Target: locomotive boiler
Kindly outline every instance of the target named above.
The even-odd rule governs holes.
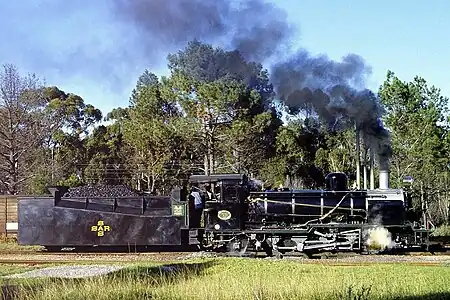
[[[378,191],[363,191],[361,190],[349,191],[347,184],[348,180],[346,175],[342,173],[330,173],[325,177],[326,187],[324,190],[292,190],[287,192],[279,191],[273,191],[262,193],[252,193],[251,197],[253,204],[251,214],[254,218],[258,218],[260,223],[263,219],[265,223],[278,223],[282,222],[290,225],[307,223],[316,220],[324,220],[326,216],[332,221],[353,224],[362,223],[375,219],[384,224],[395,224],[398,222],[403,222],[402,218],[408,206],[403,192],[398,190]]]

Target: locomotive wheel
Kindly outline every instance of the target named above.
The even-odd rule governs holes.
[[[274,255],[274,251],[273,247],[271,247],[267,241],[263,241],[265,242],[262,242],[261,247],[262,245],[262,249],[266,254],[267,256],[272,257]]]
[[[243,256],[246,254],[248,246],[249,246],[249,241],[248,237],[244,236],[236,236],[235,240],[230,241],[226,246],[226,250],[229,255],[234,256]]]

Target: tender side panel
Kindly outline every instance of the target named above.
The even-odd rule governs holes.
[[[171,215],[171,204],[170,197],[158,196],[152,196],[148,197],[145,197],[145,204],[144,208],[145,208],[144,214],[147,215],[156,215],[160,216],[165,215]]]
[[[74,246],[82,246],[96,245],[107,246],[130,245],[181,245],[181,230],[184,224],[184,218],[172,216],[155,216],[135,215],[61,207],[54,207],[52,198],[27,198],[19,200],[19,244],[25,245]]]

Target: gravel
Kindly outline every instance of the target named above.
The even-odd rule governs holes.
[[[110,198],[119,197],[137,197],[142,194],[126,185],[104,185],[98,184],[96,185],[88,185],[72,188],[65,193],[63,197],[112,197]]]
[[[450,256],[446,255],[363,255],[357,256],[349,256],[351,257],[328,259],[331,261],[341,262],[356,263],[362,262],[363,263],[396,263],[400,262],[413,263],[450,263]]]
[[[0,263],[18,264],[43,265],[49,263],[57,263],[72,264],[78,262],[88,262],[96,264],[117,263],[171,262],[195,259],[227,259],[222,255],[210,252],[187,252],[189,253],[173,252],[171,253],[165,252],[153,253],[119,254],[112,253],[106,254],[100,253],[96,254],[92,253],[88,254],[75,253],[59,254],[24,254],[15,253],[8,254],[4,253],[0,253]],[[344,264],[359,265],[382,263],[406,263],[432,265],[437,265],[441,264],[450,265],[450,255],[423,255],[354,255],[340,256],[342,255],[313,259],[302,257],[292,257],[284,256],[281,260],[293,260],[305,263],[336,264]],[[268,257],[262,259],[273,260],[280,260],[276,257]],[[256,258],[247,258],[251,260]]]
[[[381,263],[406,263],[417,264],[432,265],[441,264],[450,265],[450,255],[359,255],[336,256],[328,256],[330,257],[312,259],[302,256],[293,257],[287,256],[282,258],[270,257],[262,257],[263,259],[270,260],[289,260],[300,261],[303,263],[337,264],[342,264],[361,265]],[[196,252],[183,255],[178,257],[179,260],[210,258],[216,258],[221,259],[226,257],[209,252]],[[256,258],[247,258],[251,260]]]
[[[183,253],[177,252],[172,253],[138,253],[134,254],[132,253],[128,254],[110,253],[66,253],[62,254],[52,253],[45,254],[15,253],[0,253],[0,264],[5,262],[18,263],[30,263],[37,264],[46,262],[50,263],[67,262],[103,262],[107,261],[108,263],[113,262],[143,262],[147,261],[158,262],[172,261],[177,259]]]
[[[191,253],[178,257],[178,259],[183,260],[191,259],[206,258],[213,258],[218,257],[218,255],[214,253],[210,252],[195,252]]]
[[[51,267],[39,269],[25,272],[25,273],[3,276],[3,278],[31,278],[46,277],[69,278],[82,278],[98,276],[105,275],[109,273],[117,271],[125,267],[126,266],[104,265],[82,265],[76,266],[65,266]]]

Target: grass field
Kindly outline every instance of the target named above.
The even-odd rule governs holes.
[[[1,236],[0,234],[0,253],[6,253],[12,251],[16,252],[17,251],[30,252],[34,252],[42,249],[44,247],[36,246],[24,246],[18,245],[16,238],[17,237],[11,236],[13,237],[9,236],[8,237],[2,234]]]
[[[54,279],[26,280],[14,281],[19,287],[20,299],[193,299],[344,299],[450,299],[450,267],[442,265],[428,266],[421,266],[405,264],[375,264],[368,266],[347,265],[349,266],[336,266],[328,264],[304,264],[299,261],[285,260],[228,259],[204,259],[170,265],[173,270],[165,271],[155,264],[137,264],[110,275],[98,278],[70,280]],[[0,274],[15,273],[14,267],[0,266]]]

